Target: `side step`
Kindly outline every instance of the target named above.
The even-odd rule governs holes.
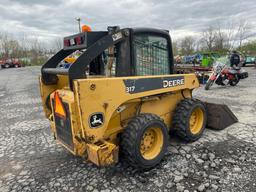
[[[227,105],[223,104],[219,104],[209,103],[205,102],[206,107],[207,111],[207,122],[206,126],[212,129],[218,130],[222,130],[231,125],[238,122],[238,120],[237,118]]]

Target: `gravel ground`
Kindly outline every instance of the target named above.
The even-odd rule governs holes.
[[[90,163],[84,163],[82,159],[73,156],[54,141],[49,128],[49,123],[44,117],[40,101],[38,86],[38,76],[40,69],[36,67],[28,67],[26,68],[0,70],[0,192],[11,191],[103,191],[181,191],[187,192],[192,191],[256,191],[256,97],[256,69],[248,67],[249,77],[239,83],[237,87],[220,87],[214,86],[210,91],[205,91],[202,87],[194,92],[195,96],[204,100],[227,104],[238,117],[239,122],[221,131],[206,130],[203,136],[199,141],[192,143],[184,143],[172,134],[167,154],[159,166],[149,171],[139,172],[131,168],[125,163],[120,163],[113,167],[99,168]]]

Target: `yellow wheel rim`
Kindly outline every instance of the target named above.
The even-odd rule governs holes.
[[[203,126],[204,118],[204,113],[202,109],[198,107],[194,109],[191,114],[189,123],[190,127],[190,130],[192,134],[198,134],[201,130]]]
[[[163,146],[163,134],[161,128],[157,128],[153,127],[155,128],[149,128],[144,134],[141,141],[140,148],[141,155],[142,155],[144,159],[149,160],[153,159],[157,156],[159,155]]]

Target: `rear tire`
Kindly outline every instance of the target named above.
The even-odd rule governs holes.
[[[164,156],[167,149],[168,135],[167,127],[163,121],[157,115],[151,114],[142,114],[133,118],[128,124],[128,125],[124,131],[121,136],[121,142],[120,144],[122,157],[132,166],[139,169],[146,169],[151,168],[157,165],[161,161]]]
[[[213,85],[214,81],[209,79],[206,84],[205,86],[205,90],[209,90],[212,85]]]
[[[239,75],[234,75],[234,79],[229,82],[230,85],[232,86],[236,86],[240,80],[241,79],[237,76]]]
[[[11,66],[9,64],[5,64],[4,67],[5,68],[9,68]]]
[[[173,116],[173,127],[179,137],[189,142],[198,140],[202,135],[206,125],[206,118],[207,120],[206,114],[206,110],[205,106],[201,101],[193,99],[184,99],[177,106]]]

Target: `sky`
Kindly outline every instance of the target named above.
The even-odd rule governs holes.
[[[25,34],[31,36],[35,36],[44,41],[53,41],[54,38],[58,38],[78,32],[78,25],[75,18],[80,17],[83,23],[91,26],[92,30],[106,30],[108,26],[118,25],[122,27],[151,27],[170,30],[171,38],[178,39],[188,35],[198,35],[208,27],[212,25],[221,25],[225,28],[225,23],[236,21],[241,19],[245,20],[251,24],[253,30],[256,31],[256,4],[255,0],[111,0],[27,0],[0,0],[0,31],[12,32],[15,36],[21,36]]]

